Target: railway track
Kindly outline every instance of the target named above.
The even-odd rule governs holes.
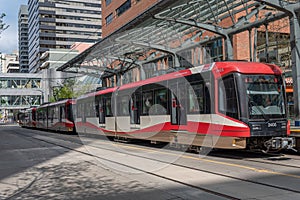
[[[83,145],[81,144],[77,137],[72,137],[65,135],[55,135],[55,141],[46,134],[44,134],[41,132],[31,135],[24,133],[20,133],[25,137],[54,145],[73,151],[93,157],[101,160],[107,162],[141,172],[154,176],[181,184],[187,186],[198,189],[205,192],[221,197],[228,199],[241,199],[233,195],[228,194],[220,192],[196,185],[170,177],[162,175],[156,172],[150,171],[124,163],[111,159],[98,156],[93,153],[88,152],[79,150],[69,145],[62,143],[58,140],[62,140],[68,139],[68,142],[79,145]],[[238,181],[245,183],[253,184],[263,186],[272,189],[276,189],[290,192],[299,194],[300,190],[293,189],[285,186],[267,183],[262,182],[230,175],[224,173],[216,172],[212,170],[207,170],[196,167],[187,166],[187,165],[179,163],[170,163],[163,160],[147,156],[139,155],[127,151],[126,154],[135,158],[143,159],[146,161],[150,160],[155,162],[159,162],[167,165],[171,165],[179,168],[183,170],[191,170],[191,171],[204,173],[233,180]],[[96,148],[94,149],[109,151],[115,153],[125,153],[123,151],[112,149],[104,145],[100,147],[98,145],[86,144],[84,146],[88,145],[88,148]],[[242,161],[257,163],[267,165],[273,164],[268,161],[259,161],[252,159],[247,158]],[[189,158],[198,159],[203,161],[203,158],[199,158],[194,154],[190,154],[182,157],[185,159]],[[298,169],[300,167],[296,166],[276,163],[275,164],[281,167],[294,168]],[[300,178],[300,176],[295,175],[291,174],[287,174],[277,173],[277,175],[285,175],[291,178]],[[132,148],[130,145],[121,143],[109,143],[115,145],[122,145],[122,148]],[[154,152],[156,148],[144,147],[145,151],[150,151]],[[175,156],[173,155],[179,156],[175,153],[165,153],[165,155]],[[231,159],[239,159],[242,157],[236,156],[237,157],[231,156]],[[256,170],[253,167],[245,166],[245,168]],[[222,163],[211,159],[210,162],[217,163]],[[209,162],[210,156],[209,155],[209,159],[205,157],[205,161]],[[38,137],[42,134],[43,138]],[[226,163],[230,166],[232,163]],[[72,138],[72,141],[69,139]],[[222,164],[224,164],[223,160]]]
[[[18,133],[25,137],[36,140],[44,142],[50,144],[58,146],[64,148],[68,150],[74,151],[85,155],[95,157],[98,159],[100,159],[111,163],[116,164],[133,169],[134,170],[148,174],[154,176],[167,180],[171,181],[190,187],[206,192],[213,195],[227,199],[235,200],[239,200],[241,198],[238,198],[225,194],[211,190],[191,184],[179,181],[178,180],[163,176],[159,175],[155,173],[151,172],[138,168],[119,162],[101,157],[97,156],[93,154],[78,150],[76,148],[72,148],[68,146],[55,143],[55,142],[48,141],[43,139],[39,139],[31,136],[24,133]]]

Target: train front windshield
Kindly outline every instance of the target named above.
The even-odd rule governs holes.
[[[285,113],[284,100],[284,90],[283,81],[281,76],[271,75],[245,75],[244,78],[246,86],[246,90],[248,103],[249,115],[250,119],[262,119],[276,117],[285,117],[286,111]]]

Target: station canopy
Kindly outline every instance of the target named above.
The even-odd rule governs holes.
[[[223,59],[233,59],[232,50],[232,36],[238,33],[258,28],[263,25],[283,18],[289,15],[288,9],[299,9],[299,1],[265,0],[266,1],[230,0],[161,0],[155,5],[107,37],[98,42],[82,53],[59,68],[58,71],[86,74],[86,75],[98,77],[112,76],[116,74],[123,74],[132,69],[141,67],[146,64],[159,60],[161,58],[169,58],[172,68],[176,68],[184,66],[194,65],[185,55],[191,49],[204,46],[207,44],[221,39],[224,43],[226,54]]]

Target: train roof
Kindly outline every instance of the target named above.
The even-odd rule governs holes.
[[[194,67],[193,68],[185,69],[170,73],[154,77],[139,81],[131,83],[126,84],[119,87],[109,88],[99,91],[92,92],[88,94],[82,96],[77,99],[80,99],[101,95],[108,93],[112,93],[117,90],[122,90],[126,89],[135,88],[148,84],[161,82],[178,78],[200,73],[210,72],[214,74],[215,78],[219,78],[227,74],[231,73],[236,72],[244,74],[278,74],[278,75],[282,73],[280,68],[278,66],[271,64],[255,62],[239,61],[219,61],[221,62],[216,62],[209,64],[205,64]]]
[[[133,88],[153,83],[162,82],[167,80],[171,80],[177,78],[188,76],[192,74],[211,72],[214,74],[215,78],[219,78],[225,75],[233,72],[237,72],[245,74],[262,74],[260,73],[269,74],[281,74],[281,70],[278,66],[271,64],[261,63],[257,62],[235,61],[223,61],[221,62],[215,62],[210,64],[206,64],[187,69],[182,70],[166,74],[140,81],[127,84],[120,86],[120,90]],[[98,96],[102,93],[97,93]]]
[[[222,62],[216,62],[214,68],[212,68],[212,70],[216,78],[218,78],[230,73],[234,72],[238,72],[244,74],[275,74],[279,75],[282,73],[281,69],[277,66],[273,64],[264,63],[256,62],[235,61],[234,61],[226,61]]]
[[[75,102],[75,100],[73,99],[64,99],[56,102],[52,102],[46,103],[38,107],[39,108],[41,108],[51,106],[62,104],[74,104]]]

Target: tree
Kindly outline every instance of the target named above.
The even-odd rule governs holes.
[[[76,81],[73,79],[67,79],[65,80],[64,80],[61,87],[55,87],[53,90],[53,97],[49,100],[52,102],[56,101],[60,99],[64,99],[73,98],[75,97],[74,90],[74,86]]]
[[[50,102],[54,102],[59,100],[60,99],[65,99],[76,98],[88,92],[95,91],[97,86],[99,85],[95,86],[94,84],[87,84],[81,81],[79,81],[75,79],[69,78],[71,79],[65,79],[61,85],[60,87],[54,87],[53,90],[53,95],[54,96],[50,97]]]
[[[10,26],[6,24],[3,22],[3,18],[6,16],[3,12],[1,15],[0,13],[0,35],[1,37],[1,33],[9,27]]]

